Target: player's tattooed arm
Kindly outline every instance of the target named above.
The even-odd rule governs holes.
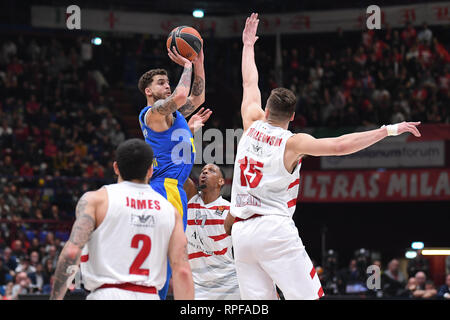
[[[187,103],[187,97],[190,89],[192,73],[192,66],[186,66],[184,69],[179,82],[176,88],[172,94],[167,98],[156,101],[152,108],[150,109],[152,113],[157,113],[166,116],[174,112],[179,108]]]
[[[194,75],[194,81],[192,87],[191,94],[188,98],[186,103],[178,109],[181,114],[185,117],[187,117],[193,113],[204,101],[205,92],[205,82],[204,77],[198,75]]]
[[[50,297],[51,300],[59,299],[63,299],[68,287],[71,283],[77,272],[82,250],[95,228],[95,207],[93,203],[93,199],[92,194],[86,193],[78,202],[76,208],[76,219],[72,228],[71,234],[60,255],[54,275],[54,280]]]
[[[194,80],[193,82],[190,96],[189,96],[186,104],[178,110],[186,117],[193,113],[196,109],[204,103],[205,99],[205,78],[204,61],[204,57],[203,46],[197,57],[193,62],[194,68]]]

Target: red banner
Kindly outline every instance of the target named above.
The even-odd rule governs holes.
[[[374,171],[309,171],[301,173],[300,182],[300,190],[298,202],[341,202],[416,201],[450,201],[450,184],[449,180],[450,168],[438,169],[402,170]]]

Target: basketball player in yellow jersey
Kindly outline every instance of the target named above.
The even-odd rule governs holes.
[[[150,181],[151,187],[163,196],[177,208],[178,212],[182,215],[184,228],[186,228],[187,204],[187,198],[183,186],[190,173],[195,161],[195,151],[192,131],[184,117],[191,115],[205,100],[205,77],[203,48],[193,62],[181,56],[175,49],[172,51],[168,50],[168,54],[171,60],[183,67],[183,72],[177,86],[172,93],[167,73],[164,69],[152,69],[141,76],[138,85],[139,89],[146,96],[147,106],[142,109],[139,115],[139,121],[145,141],[151,146],[155,153],[154,168],[154,173]],[[170,275],[170,268],[168,268],[168,280],[159,294],[164,300],[167,294]],[[194,68],[194,79],[190,95],[188,96],[191,86],[192,68]]]

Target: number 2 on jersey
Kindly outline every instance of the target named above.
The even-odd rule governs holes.
[[[251,188],[256,188],[262,179],[263,173],[258,169],[263,168],[264,164],[251,158],[244,157],[244,158],[237,161],[240,165],[240,178],[242,186],[247,186],[247,182],[249,186]]]
[[[141,249],[130,267],[129,272],[130,274],[145,275],[149,276],[149,269],[144,269],[140,268],[150,253],[151,247],[151,240],[149,236],[142,234],[137,234],[132,238],[131,245],[132,248],[139,248],[139,242],[144,242]]]

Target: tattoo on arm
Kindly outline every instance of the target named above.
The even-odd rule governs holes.
[[[202,95],[204,91],[205,86],[204,83],[204,79],[201,77],[196,75],[193,82],[191,94],[195,97]],[[200,106],[193,103],[191,98],[188,98],[187,102],[183,106],[179,108],[179,112],[183,114],[184,117],[186,117],[193,113],[198,106]]]
[[[181,114],[185,117],[189,116],[191,114],[195,111],[196,107],[192,102],[190,98],[188,98],[186,104],[185,104],[178,109]]]
[[[77,265],[78,257],[70,258],[61,254],[61,255],[58,261],[57,267],[54,274],[54,278],[53,285],[50,297],[51,300],[59,299],[63,298],[67,290],[68,284],[68,279],[73,276],[73,272],[76,272],[76,269],[70,267]]]
[[[192,75],[192,67],[188,68],[184,68],[184,69],[179,82],[178,85],[186,88],[190,88]]]
[[[184,69],[177,87],[174,91],[171,96],[163,100],[158,100],[151,109],[150,109],[152,113],[158,113],[166,116],[174,112],[178,109],[178,105],[175,103],[174,98],[177,93],[177,89],[180,87],[190,88],[192,72],[192,67],[190,68],[184,68]]]
[[[153,113],[158,113],[166,116],[176,111],[178,106],[177,105],[173,99],[174,95],[176,94],[176,90],[166,99],[162,100],[158,100],[150,110]]]
[[[205,86],[205,82],[203,78],[199,76],[195,76],[192,88],[192,95],[196,96],[200,96],[204,91]]]
[[[54,277],[54,281],[50,299],[62,299],[64,296],[67,289],[68,281],[74,274],[79,269],[72,266],[78,266],[78,261],[81,254],[81,250],[87,242],[95,227],[95,219],[85,211],[88,203],[84,195],[79,201],[76,207],[76,220],[73,226],[71,234],[67,244],[66,245],[60,255]],[[75,246],[80,249],[80,253],[74,256],[74,255],[67,252],[67,246]]]
[[[84,247],[95,227],[95,219],[90,215],[85,212],[86,207],[88,203],[88,201],[84,199],[84,195],[79,201],[76,208],[76,220],[73,226],[69,241],[80,248]]]

